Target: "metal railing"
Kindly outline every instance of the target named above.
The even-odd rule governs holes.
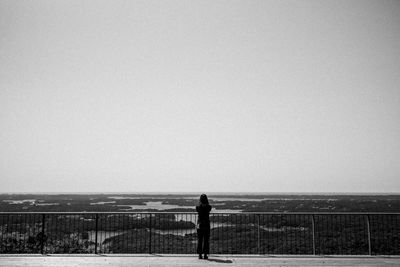
[[[40,212],[0,212],[0,253],[37,253],[46,254],[69,253],[130,253],[189,254],[196,253],[197,236],[195,226],[198,214],[189,212]],[[268,212],[264,213],[210,213],[211,226],[210,249],[212,254],[287,254],[310,255],[400,255],[400,213],[341,213]]]

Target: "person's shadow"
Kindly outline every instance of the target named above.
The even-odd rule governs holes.
[[[214,259],[216,258],[212,259],[208,258],[210,259],[207,259],[208,261],[220,263],[233,263],[233,261],[228,259],[227,260],[219,259]]]

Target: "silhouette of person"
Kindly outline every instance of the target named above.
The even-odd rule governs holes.
[[[204,254],[204,259],[208,259],[209,249],[210,227],[210,225],[209,214],[212,208],[209,204],[207,196],[203,193],[200,197],[199,203],[196,207],[196,210],[198,214],[197,229],[198,244],[197,248],[197,252],[199,256],[199,259],[202,259],[202,254]]]

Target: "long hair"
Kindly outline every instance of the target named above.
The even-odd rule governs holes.
[[[203,204],[204,205],[209,205],[208,199],[206,194],[202,194],[200,197],[199,201],[199,205]]]

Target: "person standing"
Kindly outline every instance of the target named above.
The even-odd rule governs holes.
[[[212,208],[209,204],[208,200],[207,195],[203,194],[200,197],[199,203],[196,207],[196,210],[198,214],[197,229],[198,244],[197,248],[197,252],[199,256],[199,259],[202,259],[202,254],[204,254],[204,259],[208,259],[209,249],[210,227],[210,223],[209,214]]]

